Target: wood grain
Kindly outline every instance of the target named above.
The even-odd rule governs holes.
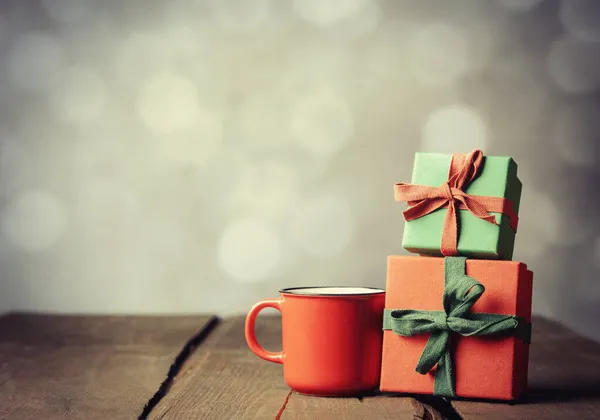
[[[590,341],[555,323],[541,318],[535,318],[530,353],[529,382],[528,391],[521,402],[514,404],[465,401],[456,401],[452,404],[462,417],[469,420],[488,420],[567,419],[600,419],[600,344]]]
[[[319,398],[292,393],[280,420],[317,420],[338,419],[342,420],[369,419],[387,420],[408,419],[443,420],[442,415],[432,407],[423,404],[415,399],[404,396],[386,396],[380,395],[361,398]]]
[[[0,419],[136,419],[175,363],[182,363],[179,373],[163,398],[149,414],[152,419],[340,419],[416,419],[439,420],[456,416],[440,398],[381,395],[361,398],[316,398],[291,392],[283,380],[282,366],[261,360],[248,350],[244,338],[244,317],[237,317],[222,321],[209,333],[215,317],[85,317],[18,314],[0,317]],[[552,322],[536,318],[531,352],[529,392],[519,404],[464,401],[453,401],[454,408],[464,419],[600,419],[600,344],[587,340]],[[281,350],[281,318],[262,316],[257,321],[257,338],[269,351]],[[192,347],[199,336],[204,340],[197,348]]]
[[[244,317],[237,317],[224,320],[186,362],[179,376],[169,392],[151,413],[149,419],[156,419],[274,419],[277,415],[289,394],[289,389],[283,380],[282,366],[261,360],[247,349],[244,334]],[[261,345],[272,351],[281,351],[281,318],[264,316],[257,319],[256,334]]]
[[[244,336],[244,317],[239,317],[223,321],[189,359],[169,393],[150,415],[150,419],[275,419],[372,419],[395,419],[412,418],[439,420],[443,418],[435,409],[408,397],[366,397],[360,400],[356,398],[320,398],[304,396],[290,391],[283,379],[282,366],[261,360],[248,350]],[[266,349],[273,351],[281,350],[281,319],[276,316],[270,317],[264,316],[257,319],[257,338]]]
[[[98,419],[135,419],[165,379],[172,363],[189,339],[205,327],[213,317],[207,316],[181,317],[85,317],[12,314],[0,318],[0,418],[26,420],[69,418],[93,420]]]

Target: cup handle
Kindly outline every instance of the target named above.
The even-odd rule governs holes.
[[[284,356],[283,352],[271,352],[264,349],[258,342],[255,335],[255,324],[256,318],[261,310],[265,308],[274,308],[281,312],[281,308],[282,300],[278,299],[265,299],[255,304],[250,310],[247,315],[245,323],[245,335],[247,343],[251,351],[261,358],[271,362],[282,364]]]

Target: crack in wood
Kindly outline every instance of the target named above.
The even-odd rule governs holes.
[[[275,418],[275,420],[280,420],[286,408],[292,394],[293,394],[293,390],[290,389],[284,401]]]
[[[168,392],[176,377],[178,375],[186,361],[196,348],[205,340],[221,321],[222,320],[214,315],[209,322],[190,339],[187,342],[179,353],[170,367],[166,378],[162,383],[156,392],[145,405],[138,419],[139,420],[146,420],[154,408]]]

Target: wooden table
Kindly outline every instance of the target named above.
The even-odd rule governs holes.
[[[243,334],[243,316],[221,320],[212,316],[174,317],[102,317],[12,314],[0,317],[0,419],[63,419],[110,420],[143,418],[154,419],[286,419],[501,419],[600,419],[600,344],[587,340],[552,322],[535,318],[533,341],[531,349],[529,392],[522,402],[515,404],[463,401],[449,402],[438,397],[395,395],[380,395],[362,398],[319,398],[303,396],[290,391],[282,379],[282,366],[260,360],[247,349]],[[271,351],[281,348],[279,317],[262,316],[257,324],[257,334],[260,342]]]

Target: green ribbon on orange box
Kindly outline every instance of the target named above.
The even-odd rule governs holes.
[[[450,335],[454,332],[463,336],[506,335],[514,336],[529,344],[531,335],[531,324],[521,317],[510,315],[470,312],[472,307],[485,291],[484,286],[476,280],[466,275],[466,257],[446,257],[444,261],[445,281],[443,296],[444,311],[401,309],[392,310],[387,308],[384,312],[383,329],[407,337],[427,333],[431,334],[416,366],[416,371],[421,374],[427,374],[437,364],[433,394],[448,397],[456,397],[453,365],[450,351]]]

